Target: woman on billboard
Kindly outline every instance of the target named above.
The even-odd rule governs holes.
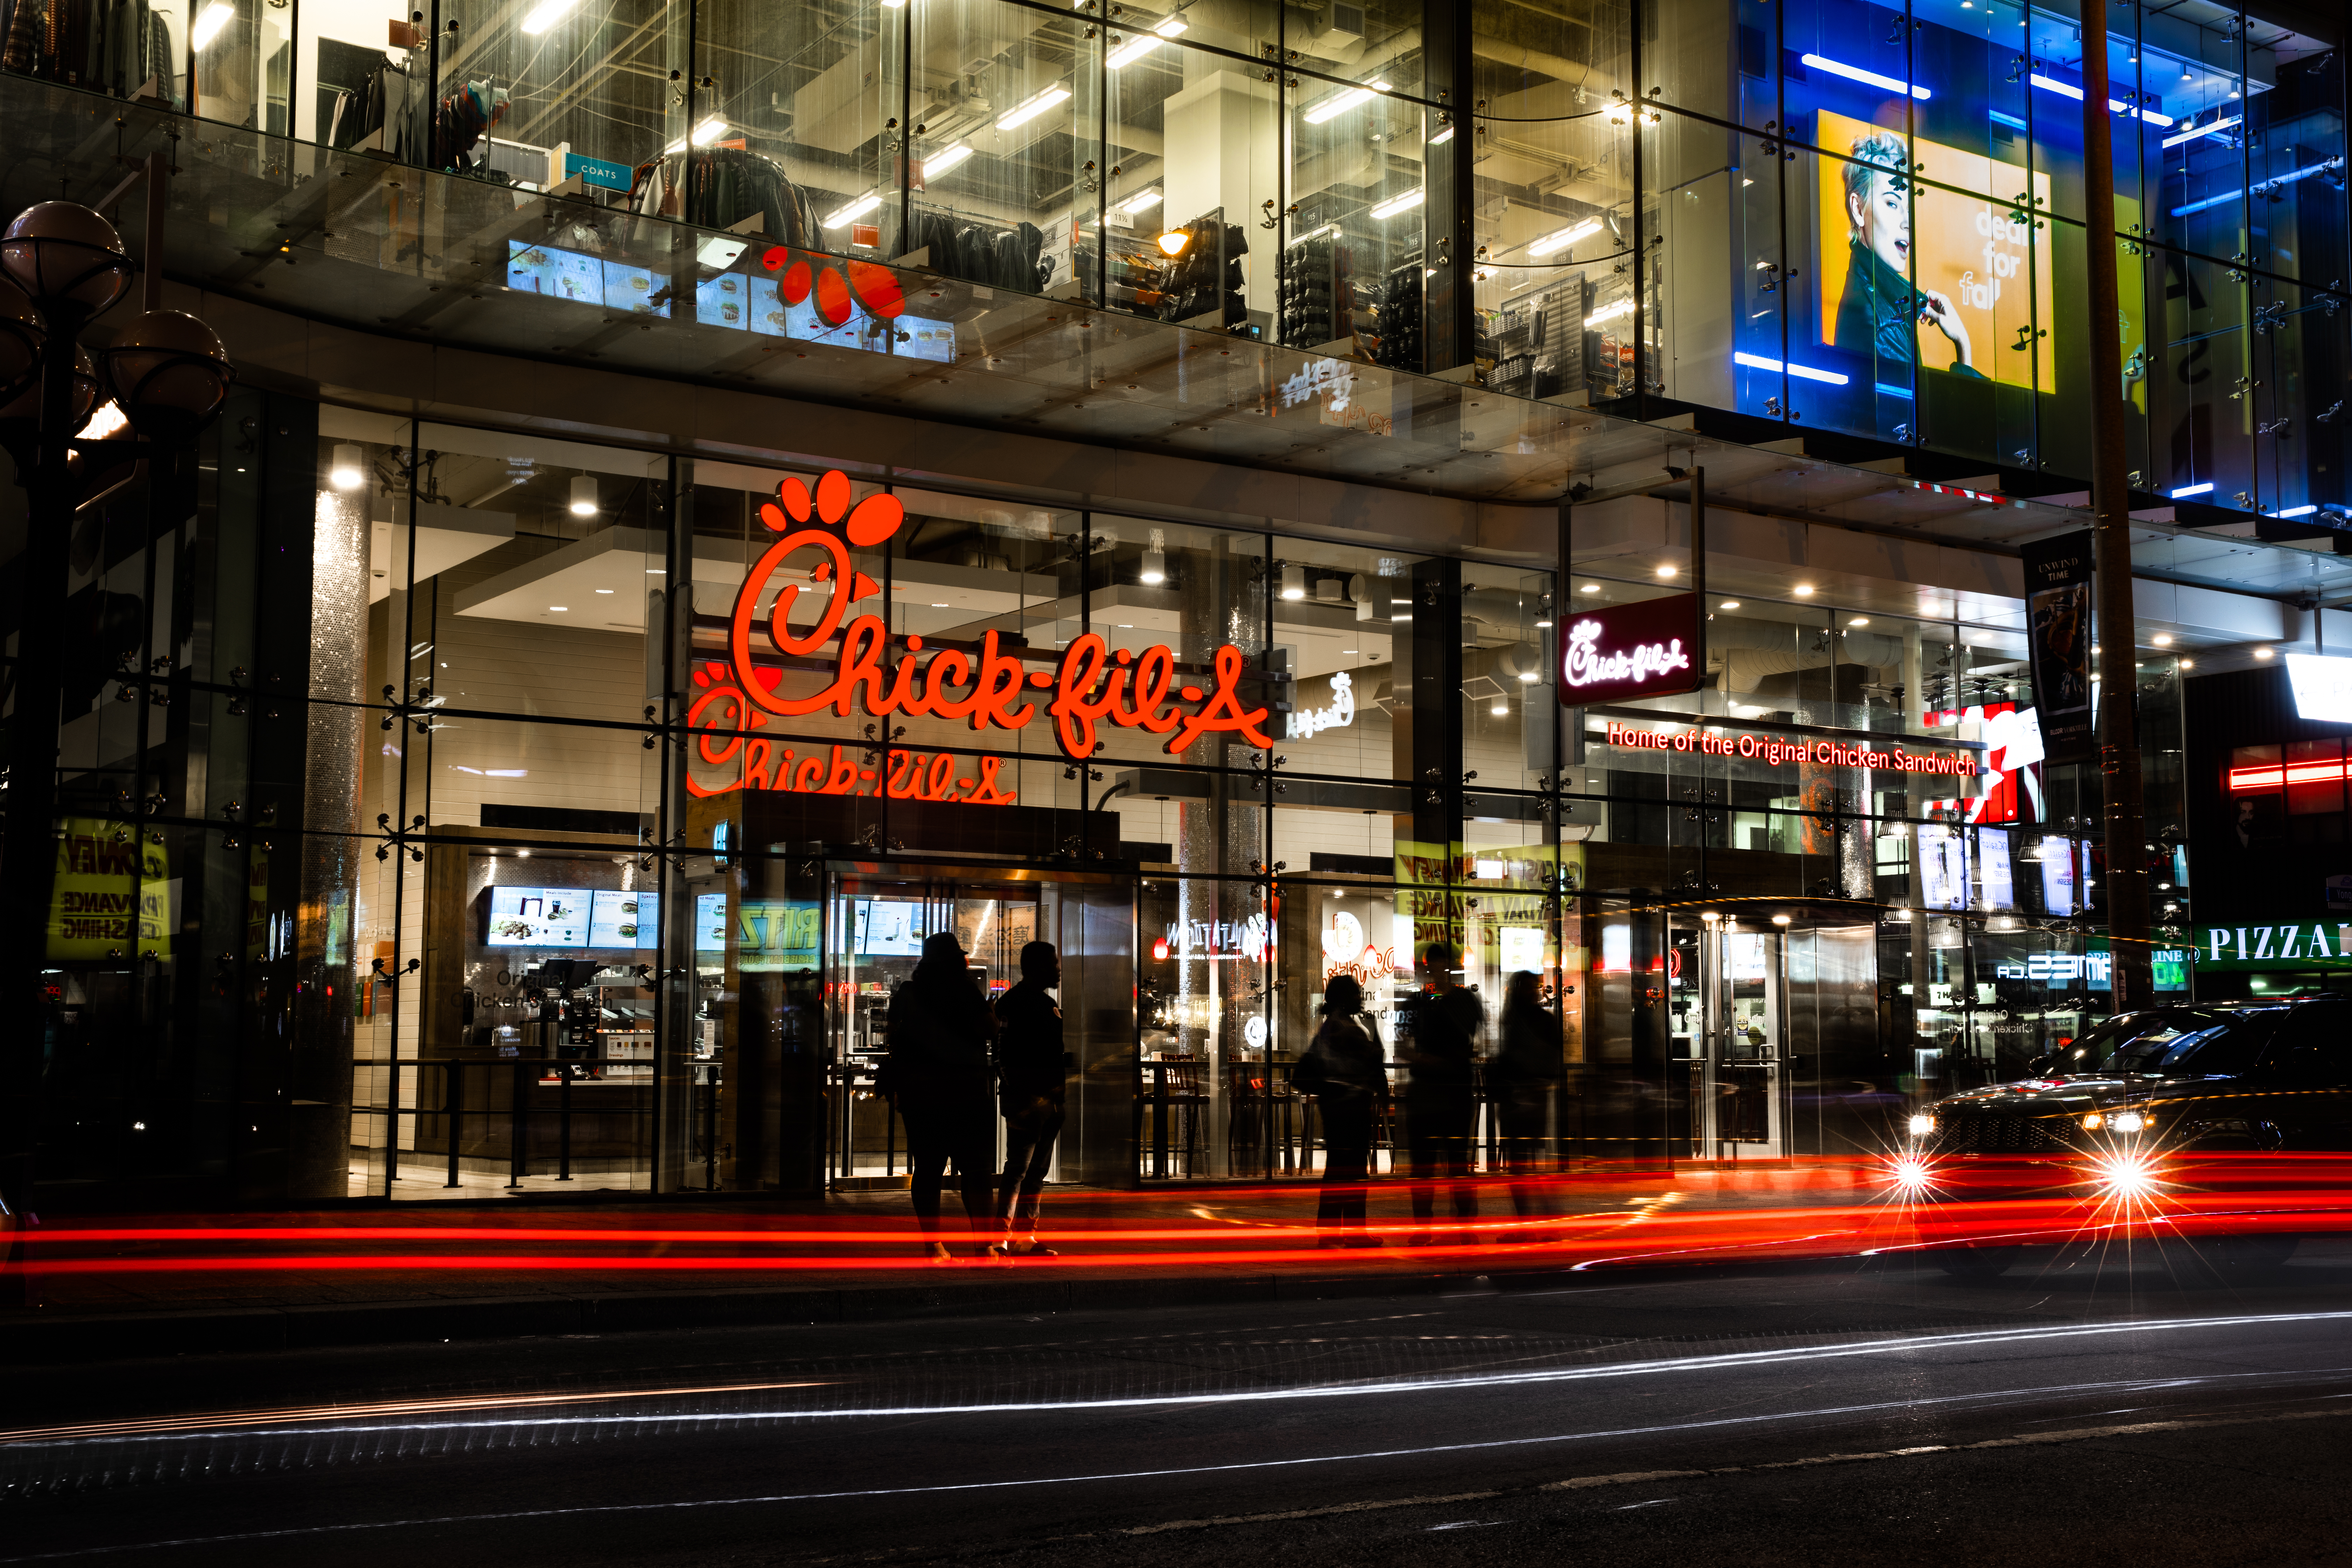
[[[1950,373],[1979,380],[1969,331],[1948,296],[1933,289],[1913,289],[1910,278],[1912,219],[1906,151],[1901,140],[1882,131],[1856,141],[1852,149],[1853,161],[1844,165],[1844,205],[1850,230],[1851,255],[1844,289],[1837,312],[1832,346],[1841,351],[1874,357],[1882,368],[1899,367],[1905,380],[1919,359],[1918,329],[1925,324],[1939,330],[1956,352]]]

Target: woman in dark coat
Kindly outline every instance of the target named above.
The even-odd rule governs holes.
[[[1320,1011],[1324,1022],[1292,1072],[1294,1088],[1317,1099],[1322,1118],[1326,1173],[1318,1212],[1318,1226],[1340,1234],[1325,1237],[1322,1246],[1380,1246],[1378,1239],[1363,1236],[1370,1157],[1379,1111],[1389,1097],[1382,1049],[1362,1021],[1363,1001],[1360,984],[1344,973],[1330,979]]]
[[[1511,1189],[1515,1209],[1522,1217],[1545,1212],[1540,1189],[1528,1178],[1543,1169],[1550,1113],[1564,1071],[1559,1019],[1542,1004],[1538,975],[1520,970],[1508,980],[1501,1022],[1501,1047],[1488,1068],[1500,1121],[1505,1160],[1515,1178]]]
[[[958,1173],[968,1224],[975,1233],[992,1233],[992,1180],[997,1145],[992,1053],[996,1032],[992,1012],[967,967],[966,956],[952,931],[930,933],[913,974],[893,995],[885,1028],[888,1052],[882,1088],[904,1119],[908,1132],[913,1205],[935,1260],[951,1256],[938,1239],[944,1169],[951,1160]]]

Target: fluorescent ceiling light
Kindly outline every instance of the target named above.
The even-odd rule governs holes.
[[[698,260],[702,267],[713,270],[724,270],[733,265],[748,247],[748,240],[726,236],[711,236],[703,240],[698,249]]]
[[[1161,22],[1149,33],[1137,35],[1110,54],[1105,62],[1108,68],[1118,69],[1144,57],[1163,42],[1185,32],[1189,26],[1180,16],[1171,16]]]
[[[235,16],[235,9],[225,0],[215,0],[196,19],[192,29],[190,42],[192,50],[201,51],[208,46]]]
[[[1340,237],[1343,231],[1338,223],[1330,223],[1290,239],[1288,245],[1294,247],[1326,236],[1336,237]]]
[[[2169,493],[2169,499],[2179,500],[2210,493],[2214,489],[2214,484],[2209,481],[2172,489]]]
[[[1585,329],[1592,329],[1622,317],[1632,315],[1634,309],[1634,301],[1629,297],[1604,307],[1585,319]]]
[[[690,138],[694,146],[708,146],[717,141],[728,128],[724,117],[713,116],[705,121],[694,130]]]
[[[1164,192],[1157,187],[1140,193],[1119,204],[1118,211],[1132,216],[1159,204],[1164,199]]]
[[[533,8],[520,24],[520,29],[524,34],[535,36],[542,33],[575,8],[579,0],[541,0],[541,4]]]
[[[1428,145],[1433,146],[1445,144],[1451,141],[1454,134],[1454,127],[1450,124],[1444,128],[1436,134],[1429,138]]]
[[[1349,88],[1326,98],[1304,111],[1303,119],[1309,124],[1321,124],[1366,101],[1376,92],[1386,92],[1390,85],[1384,81],[1375,81],[1369,84]]]
[[[1931,97],[1930,89],[1814,54],[1805,54],[1801,58],[1804,65],[1882,89],[1889,92],[1900,94],[1907,91],[1914,98],[1924,100]]]
[[[2027,79],[2035,87],[2053,91],[2079,102],[2084,96],[2081,89],[2034,72]],[[2172,118],[2154,110],[2142,109],[2136,111],[2140,118],[2151,123],[2167,127],[2176,123]],[[2111,98],[2107,100],[2110,110],[2116,113],[2135,113],[2119,100]]]
[[[1602,226],[1599,219],[1591,219],[1573,226],[1554,231],[1528,243],[1526,248],[1530,257],[1547,256],[1568,247],[1600,231]]]
[[[1735,353],[1735,363],[1743,366],[1835,385],[1848,385],[1850,379],[1846,374],[1793,363],[1783,364],[1780,361],[1742,353]]]
[[[2317,504],[2306,504],[2280,511],[2275,514],[2281,520],[2296,518],[2315,514],[2318,510]]]
[[[1415,188],[1372,207],[1370,216],[1376,219],[1386,220],[1420,205],[1424,199],[1425,192],[1420,188]]]
[[[821,219],[821,226],[831,228],[844,226],[857,218],[874,211],[881,205],[882,198],[877,192],[871,191],[850,201]]]
[[[1014,129],[1045,113],[1071,97],[1070,89],[1056,84],[1043,89],[1000,118],[995,123],[1000,130]]]
[[[944,149],[924,161],[923,173],[926,179],[945,174],[973,155],[974,150],[967,142],[957,142]]]
[[[2168,149],[2240,125],[2243,117],[2231,115],[2164,139],[2161,143],[2162,148]]]

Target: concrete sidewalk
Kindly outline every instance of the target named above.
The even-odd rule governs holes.
[[[1318,1251],[1312,1186],[1209,1187],[1125,1193],[1062,1189],[1049,1194],[1043,1229],[1057,1258],[985,1259],[958,1223],[941,1233],[959,1256],[945,1265],[927,1258],[902,1193],[844,1194],[822,1203],[432,1204],[268,1215],[74,1216],[34,1232],[21,1306],[0,1308],[0,1363],[81,1361],[463,1339],[1071,1310],[1461,1289],[1483,1277],[1554,1273],[1654,1252],[1664,1261],[1718,1261],[1728,1245],[1749,1256],[1802,1256],[1814,1210],[1875,1226],[1886,1190],[1877,1163],[1859,1160],[1549,1178],[1522,1194],[1538,1213],[1519,1217],[1507,1182],[1471,1182],[1480,1217],[1458,1229],[1448,1191],[1435,1194],[1440,1231],[1415,1228],[1407,1184],[1376,1183],[1369,1208],[1381,1247]]]

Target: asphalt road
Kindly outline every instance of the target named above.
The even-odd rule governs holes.
[[[1907,1260],[1555,1280],[1444,1297],[1360,1297],[1268,1306],[549,1340],[247,1358],[185,1358],[12,1374],[0,1468],[0,1561],[433,1567],[872,1562],[1461,1563],[2258,1563],[2352,1561],[2352,1241],[2324,1241],[2277,1270],[2214,1273],[2184,1258],[2110,1255],[1968,1283]]]

